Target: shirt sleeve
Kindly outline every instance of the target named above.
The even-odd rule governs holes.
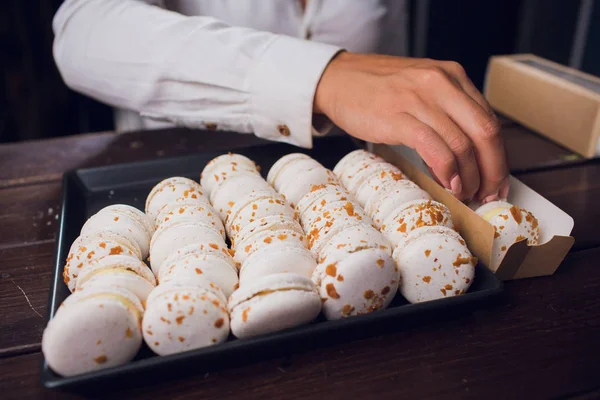
[[[192,128],[229,130],[244,133],[253,133],[262,138],[284,142],[307,148],[312,146],[312,111],[314,94],[320,77],[332,57],[340,51],[340,47],[239,27],[233,27],[211,17],[189,17],[134,0],[66,0],[59,9],[53,21],[55,37],[53,50],[56,64],[67,85],[77,91],[114,106],[134,110],[144,116]]]

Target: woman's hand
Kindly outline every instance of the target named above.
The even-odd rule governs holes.
[[[347,53],[339,53],[327,67],[317,88],[314,103],[314,112],[325,114],[335,123],[351,135],[370,142],[407,145],[417,151],[440,182],[462,200],[475,199],[486,202],[508,196],[508,171],[505,151],[497,120],[489,105],[467,76],[464,70],[458,63],[421,59]]]

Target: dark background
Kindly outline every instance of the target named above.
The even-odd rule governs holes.
[[[591,13],[586,45],[581,58],[581,70],[600,76],[600,5],[598,0],[412,0],[410,6],[411,55],[456,60],[462,64],[478,87],[482,87],[487,61],[491,55],[530,52],[560,63],[568,65],[572,56],[573,44],[581,10],[587,5]],[[112,112],[109,107],[69,90],[63,83],[53,61],[51,20],[62,0],[25,1],[21,0],[0,1],[0,142],[34,139],[113,129]]]

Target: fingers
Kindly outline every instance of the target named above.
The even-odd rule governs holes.
[[[429,167],[436,179],[445,187],[458,192],[462,192],[462,184],[456,159],[453,152],[447,144],[438,134],[435,130],[412,115],[405,113],[401,113],[395,119],[394,123],[387,125],[387,129],[384,129],[385,139],[385,143],[400,143],[416,150],[417,152]]]
[[[444,82],[440,81],[436,86],[437,90],[434,100],[440,107],[472,141],[481,177],[481,181],[477,198],[485,202],[497,199],[501,188],[506,191],[504,186],[508,176],[508,170],[504,145],[500,132],[499,125],[495,117],[486,112],[482,107],[463,91],[457,88],[448,81]]]
[[[459,173],[461,181],[461,190],[455,190],[458,188],[452,188],[454,195],[461,200],[471,200],[478,190],[480,185],[480,177],[478,164],[472,142],[450,118],[443,111],[430,107],[426,107],[422,106],[412,112],[418,119],[432,128],[438,134],[451,150],[457,163]]]
[[[491,107],[480,92],[471,81],[463,67],[459,63],[452,61],[445,61],[440,63],[441,68],[463,89],[463,91],[477,103],[490,115],[495,115]]]

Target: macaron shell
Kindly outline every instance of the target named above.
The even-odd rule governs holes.
[[[310,279],[316,266],[316,262],[312,255],[307,249],[302,246],[291,244],[281,243],[259,249],[250,255],[243,263],[240,272],[240,285],[242,285],[268,275],[283,273],[293,273]]]
[[[231,209],[240,198],[252,192],[262,190],[272,190],[275,192],[262,177],[252,174],[243,174],[239,174],[231,177],[214,188],[210,199],[214,209],[218,212],[222,221],[226,221],[227,217],[230,213]]]
[[[315,291],[297,290],[292,290],[277,291],[257,296],[238,305],[231,312],[231,330],[236,337],[241,339],[279,331],[308,323],[312,321],[318,316],[321,309],[321,302],[318,295]]]
[[[97,297],[75,302],[68,307],[61,309],[49,323],[44,332],[42,340],[42,348],[46,361],[55,372],[63,376],[70,376],[123,364],[134,358],[140,347],[142,338],[137,317],[125,306],[117,301],[102,297]]]
[[[208,200],[204,195],[201,186],[196,182],[186,178],[174,177],[162,181],[153,188],[147,198],[145,210],[147,215],[153,220],[157,217],[164,206],[178,201],[194,200],[201,204],[209,204]]]
[[[449,209],[441,203],[431,200],[417,200],[402,205],[393,212],[385,220],[381,227],[381,231],[392,244],[396,246],[400,245],[405,240],[409,233],[418,228],[424,226],[445,226],[454,230],[454,226]]]
[[[124,255],[109,255],[96,260],[83,267],[79,277],[81,279],[85,279],[85,275],[88,271],[92,272],[97,269],[108,268],[123,268],[134,272],[150,282],[151,284],[156,285],[156,279],[150,268],[143,262],[134,256]]]
[[[169,226],[156,232],[152,239],[151,248],[151,257],[150,261],[152,269],[155,275],[159,274],[160,268],[165,259],[173,252],[181,248],[191,244],[205,243],[206,245],[219,246],[223,244],[223,240],[221,235],[211,228],[197,222],[191,223],[180,223]]]
[[[211,189],[209,187],[211,183],[211,180],[214,180],[214,174],[219,175],[216,171],[224,167],[229,168],[235,167],[237,169],[239,168],[245,170],[253,170],[258,171],[256,164],[252,160],[245,156],[233,153],[227,153],[214,158],[208,162],[201,173],[200,180],[201,185],[210,193]],[[231,170],[232,172],[236,172],[235,170]]]
[[[115,204],[104,207],[100,212],[106,211],[118,213],[126,215],[136,220],[146,228],[149,237],[151,237],[155,230],[153,222],[150,217],[141,210],[129,205],[123,204]]]
[[[218,215],[210,205],[186,201],[184,202],[178,202],[170,204],[164,207],[156,219],[156,225],[158,229],[167,224],[182,222],[201,222],[212,228],[220,234],[225,241],[226,236],[224,226]]]
[[[513,206],[512,204],[505,201],[494,201],[481,205],[480,207],[476,208],[475,212],[481,217],[482,217],[487,213],[495,209],[509,209]]]
[[[336,165],[332,171],[339,177],[343,174],[344,170],[360,161],[371,159],[377,159],[377,156],[365,150],[359,149],[349,153],[340,160]]]
[[[374,168],[375,165],[385,163],[385,160],[375,156],[374,158],[367,158],[359,161],[345,169],[344,173],[339,176],[342,183],[351,193],[355,193],[358,188],[363,181]]]
[[[161,355],[173,354],[217,344],[225,341],[229,334],[229,318],[226,309],[216,296],[204,289],[197,288],[172,291],[155,298],[149,303],[142,322],[143,335],[146,343],[156,354]]]
[[[101,235],[95,234],[87,236],[80,236],[74,241],[70,249],[63,272],[63,279],[72,293],[76,287],[76,282],[80,272],[84,265],[109,255],[117,255],[122,254],[140,258],[139,254],[135,254],[130,248],[125,247],[122,243],[109,239],[103,238],[110,235],[103,234]]]
[[[202,172],[200,180],[202,186],[207,192],[210,197],[212,191],[218,184],[239,173],[252,174],[261,175],[252,161],[246,162],[235,161],[233,160],[221,160],[224,162],[217,163],[214,167],[209,169],[208,167]]]
[[[146,227],[137,220],[130,217],[122,213],[117,213],[110,211],[101,211],[88,219],[85,223],[81,230],[81,235],[88,235],[97,232],[113,232],[128,238],[130,240],[136,242],[140,249],[142,258],[147,259],[149,252],[149,245],[151,237],[148,232]]]
[[[307,232],[308,247],[316,258],[320,252],[321,248],[325,246],[334,235],[343,230],[352,226],[363,225],[370,225],[371,221],[358,204],[350,202],[346,202],[343,206],[329,207],[324,208],[320,217],[316,218],[313,224]]]
[[[233,257],[236,262],[242,264],[254,252],[261,248],[268,247],[282,243],[288,243],[299,246],[306,247],[307,245],[306,237],[302,234],[300,234],[294,230],[279,230],[275,231],[264,231],[253,235],[249,238],[239,243]]]
[[[325,205],[320,202],[324,197],[327,201],[346,200],[353,200],[351,195],[341,184],[337,183],[333,184],[316,185],[312,187],[310,192],[305,195],[298,203],[295,208],[299,216],[302,217],[309,210],[316,212],[316,206]]]
[[[354,315],[358,315],[386,308],[392,300],[397,290],[400,277],[399,273],[392,258],[386,250],[380,249],[367,249],[346,255],[337,260],[327,258],[326,263],[319,263],[313,275],[313,281],[318,288],[322,303],[322,311],[327,319],[334,320]]]
[[[347,255],[362,249],[376,248],[384,250],[387,254],[392,255],[392,247],[389,242],[380,231],[371,226],[363,224],[347,228],[332,237],[330,241],[323,247],[319,254],[318,261],[322,263],[327,263],[327,260],[337,260],[341,259]]]
[[[400,292],[409,302],[415,303],[450,297],[462,294],[468,290],[474,278],[475,266],[477,262],[460,236],[451,229],[443,227],[424,227],[415,230],[410,234],[404,246],[396,248],[393,255],[402,277]]]
[[[365,206],[367,202],[386,182],[406,179],[399,168],[389,163],[381,163],[374,166],[374,168],[366,170],[366,175],[363,179],[361,184],[357,187],[356,196],[357,201],[363,206]]]
[[[287,184],[292,181],[294,181],[297,177],[306,172],[313,169],[320,169],[324,168],[319,162],[309,157],[300,157],[291,160],[281,168],[276,177],[271,184],[280,193],[282,186]]]
[[[432,200],[431,196],[412,182],[407,180],[391,181],[390,184],[383,187],[374,195],[370,198],[365,207],[366,212],[371,217],[378,228],[382,225],[384,220],[398,207],[406,203],[417,200]]]
[[[297,220],[285,215],[275,215],[262,218],[249,223],[238,231],[236,230],[231,238],[232,242],[232,248],[236,253],[240,248],[241,244],[251,241],[254,235],[260,234],[264,232],[271,232],[285,230],[290,230],[300,235],[304,236],[304,232],[300,224]]]
[[[314,220],[320,216],[326,208],[334,206],[335,204],[339,205],[349,201],[358,204],[355,201],[353,196],[344,194],[339,191],[326,193],[302,214],[301,221],[304,230],[308,230],[314,222]]]
[[[222,258],[211,254],[189,254],[172,264],[165,263],[164,267],[161,270],[161,284],[168,282],[176,277],[180,279],[190,280],[199,276],[217,285],[223,292],[227,298],[231,295],[237,286],[238,282],[237,270],[228,262]]]
[[[170,266],[183,260],[187,259],[192,256],[195,257],[202,258],[206,256],[216,257],[225,263],[229,265],[230,269],[237,272],[234,261],[232,257],[233,251],[227,248],[225,243],[216,244],[192,243],[194,244],[187,245],[172,252],[164,261],[165,265]],[[161,273],[156,277],[160,280],[165,273],[167,273],[168,269],[161,269]]]
[[[284,181],[280,187],[279,191],[292,206],[293,207],[308,193],[312,190],[313,187],[319,185],[337,183],[338,181],[337,177],[329,170],[321,166],[306,170],[300,170],[294,178],[287,181]]]
[[[299,159],[310,159],[310,157],[305,154],[301,153],[292,153],[282,157],[277,161],[273,165],[269,171],[267,177],[267,182],[271,185],[275,187],[275,181],[278,175],[285,167],[287,165],[293,161]]]
[[[275,215],[284,215],[294,219],[295,217],[295,211],[285,200],[282,196],[274,194],[268,195],[264,194],[257,198],[252,198],[240,207],[234,207],[228,218],[227,226],[229,235],[232,239],[236,240],[236,233],[240,231],[246,225],[262,218]],[[235,205],[240,204],[241,200]]]
[[[103,270],[98,270],[97,273],[92,276],[83,283],[77,282],[77,292],[84,292],[89,288],[121,288],[126,289],[135,294],[141,302],[145,302],[149,294],[155,286],[147,280],[136,274],[130,271],[119,269],[107,269]]]
[[[528,211],[511,205],[511,208],[503,212],[498,214],[489,221],[494,228],[495,233],[492,256],[492,266],[493,270],[499,266],[509,248],[515,243],[526,239],[529,246],[539,245],[540,231],[537,219]]]

